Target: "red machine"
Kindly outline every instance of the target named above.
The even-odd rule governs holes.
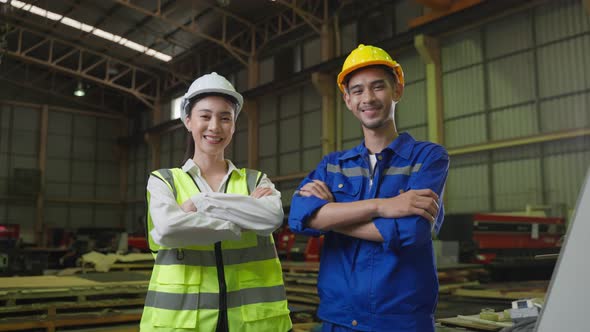
[[[20,236],[20,226],[17,224],[0,224],[0,249],[7,249],[15,247],[16,244]]]
[[[149,250],[148,243],[145,237],[141,236],[128,236],[128,246],[130,249],[133,248],[143,251],[148,252]]]
[[[565,234],[565,222],[564,218],[540,217],[487,214],[477,214],[473,216],[473,237],[477,250],[476,262],[481,263],[488,263],[502,258],[527,257],[558,250],[561,237]]]
[[[323,242],[323,236],[317,237],[310,237],[294,234],[287,226],[283,226],[280,232],[275,234],[275,243],[279,257],[283,258],[287,260],[292,260],[296,261],[303,260],[307,262],[319,262],[321,249]]]

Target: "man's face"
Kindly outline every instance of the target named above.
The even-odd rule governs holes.
[[[367,67],[369,68],[359,70],[353,73],[348,83],[346,91],[343,96],[347,106],[359,120],[366,129],[377,129],[382,127],[393,120],[393,101],[399,100],[403,87],[391,81],[391,77],[382,68],[376,67]]]

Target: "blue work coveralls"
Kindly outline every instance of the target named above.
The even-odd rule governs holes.
[[[439,195],[440,212],[434,224],[424,218],[415,215],[401,218],[374,218],[373,222],[384,239],[382,243],[355,238],[331,231],[324,233],[306,226],[310,217],[328,202],[316,197],[303,197],[296,192],[292,200],[289,218],[289,226],[294,232],[314,236],[325,235],[322,251],[318,284],[320,303],[317,316],[334,330],[406,332],[434,332],[434,316],[438,295],[438,282],[430,231],[438,232],[443,222],[442,194],[448,172],[449,156],[443,147],[433,143],[415,141],[408,133],[402,133],[388,146],[376,155],[377,161],[370,185],[371,178],[369,152],[363,143],[350,150],[332,153],[323,158],[319,165],[304,179],[299,188],[315,179],[325,182],[330,189],[336,202],[348,202],[376,198],[389,198],[399,195],[400,191],[429,188]],[[340,325],[335,330],[332,324]]]

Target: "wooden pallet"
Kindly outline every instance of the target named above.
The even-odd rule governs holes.
[[[78,327],[119,323],[136,323],[140,320],[149,282],[149,275],[135,272],[127,275],[119,272],[106,274],[101,273],[99,278],[107,281],[92,280],[93,275],[85,275],[85,278],[71,276],[65,277],[48,276],[0,278],[0,331],[19,331],[35,329],[44,329],[48,331],[55,331],[59,328],[66,327]],[[131,281],[129,279],[140,279]]]
[[[525,298],[544,298],[548,287],[549,281],[526,281],[524,282],[512,282],[467,286],[455,289],[450,292],[455,296],[458,296],[472,298],[497,299],[506,300],[515,300]]]
[[[138,312],[130,313],[126,312],[108,311],[85,313],[79,313],[59,314],[51,311],[46,315],[6,318],[0,319],[0,331],[19,331],[35,329],[44,329],[48,332],[54,332],[63,327],[82,327],[92,325],[101,325],[119,323],[139,322],[142,314],[142,310],[135,310]]]

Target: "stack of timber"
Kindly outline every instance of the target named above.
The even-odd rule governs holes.
[[[479,285],[480,281],[485,280],[489,278],[489,273],[482,265],[474,264],[447,264],[443,265],[438,265],[437,268],[439,283],[439,293],[445,294],[450,293],[454,290],[463,287]]]
[[[315,262],[295,262],[287,261],[282,263],[284,279],[289,305],[302,310],[310,310],[315,311],[319,303],[319,298],[317,294],[317,280],[319,268],[319,263]]]
[[[110,253],[105,255],[105,254],[92,251],[82,256],[81,263],[81,273],[96,271],[97,272],[120,271],[135,271],[139,270],[144,271],[151,271],[154,263],[154,256],[150,253],[135,253],[123,255]]]
[[[0,331],[13,331],[34,330],[58,331],[62,328],[109,325],[121,323],[138,323],[141,317],[143,305],[149,282],[149,274],[141,272],[111,272],[107,273],[86,274],[77,276],[45,276],[0,278]]]
[[[479,315],[458,315],[457,317],[438,319],[436,321],[441,324],[445,326],[451,326],[469,329],[471,330],[496,332],[501,330],[504,328],[508,328],[513,326],[513,323],[510,321],[504,322],[481,319]],[[502,315],[499,312],[495,314]]]
[[[549,286],[549,280],[542,280],[540,281],[526,281],[499,283],[493,283],[482,285],[466,286],[455,289],[451,292],[455,296],[459,296],[469,298],[506,300],[510,301],[527,298],[536,298],[543,299]]]

